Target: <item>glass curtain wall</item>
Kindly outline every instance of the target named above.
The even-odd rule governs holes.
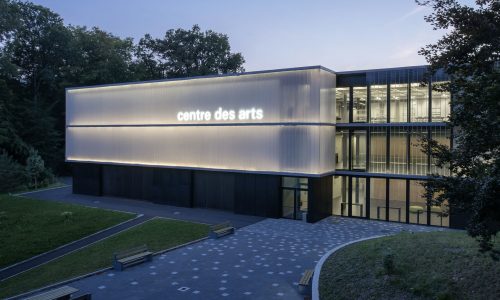
[[[409,210],[409,223],[418,224],[427,224],[427,202],[425,196],[425,189],[422,184],[424,182],[420,181],[410,180],[410,189],[409,193],[410,197]]]
[[[420,175],[426,175],[428,172],[427,167],[428,169],[428,158],[427,154],[423,152],[422,144],[422,138],[426,136],[428,131],[426,127],[412,127],[411,131],[410,146],[410,157],[409,174]]]
[[[353,122],[367,122],[367,87],[354,87],[353,90]]]
[[[348,163],[348,158],[349,160],[348,153],[349,155],[348,146],[348,141],[349,143],[348,136],[348,130],[338,130],[337,128],[336,134],[335,145],[336,151],[335,155],[336,163],[336,169],[340,170],[343,169],[347,169],[349,168]]]
[[[374,85],[370,87],[370,123],[387,123],[387,85]]]
[[[428,108],[429,102],[429,86],[422,86],[418,83],[411,83],[411,103],[410,107],[411,113],[410,122],[428,122],[429,120],[428,112],[429,112]]]
[[[352,177],[352,191],[351,216],[360,217],[364,217],[366,216],[365,212],[366,208],[366,178]]]
[[[348,123],[349,121],[349,109],[350,95],[349,88],[337,88],[336,91],[336,119],[337,123]]]
[[[449,92],[445,92],[435,91],[433,88],[432,93],[432,101],[431,105],[432,115],[432,122],[444,122],[448,120],[450,112],[450,103],[451,97]],[[436,85],[443,83],[441,82],[437,82]]]
[[[389,127],[390,135],[390,156],[389,169],[391,173],[398,174],[407,174],[407,130],[403,127]]]
[[[444,145],[450,147],[450,131],[448,128],[442,127],[433,127],[435,128],[431,128],[431,137],[432,139],[437,141],[439,144]],[[450,171],[448,166],[444,166],[443,168],[439,168],[436,164],[437,163],[437,159],[431,156],[430,173],[436,173],[440,175],[449,175]]]
[[[389,220],[392,221],[402,222],[406,222],[406,180],[396,179],[390,179],[389,184],[389,205],[388,209],[389,213]]]
[[[408,90],[408,84],[390,84],[390,122],[394,123],[403,122],[407,122],[407,112]]]
[[[369,171],[375,173],[386,173],[387,171],[386,157],[387,143],[386,128],[372,128],[370,131],[370,156]]]
[[[386,212],[385,208],[386,204],[386,178],[371,178],[370,187],[370,218],[373,219],[386,220]]]
[[[332,215],[348,216],[348,199],[347,195],[348,189],[348,177],[344,176],[333,176],[333,180],[332,203]]]
[[[352,132],[351,141],[351,148],[352,168],[350,169],[357,170],[366,170],[366,164],[367,142],[367,135],[366,130],[356,130]]]

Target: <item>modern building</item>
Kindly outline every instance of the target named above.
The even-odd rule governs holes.
[[[426,66],[347,72],[335,72],[320,66],[235,74],[73,88],[66,90],[66,161],[73,165],[73,193],[128,197],[172,205],[221,209],[238,213],[277,218],[303,219],[312,222],[333,215],[442,226],[459,227],[463,224],[459,216],[442,216],[443,207],[427,207],[421,184],[432,173],[446,174],[447,169],[438,169],[430,157],[423,153],[419,144],[420,137],[429,136],[449,146],[451,133],[445,124],[450,111],[450,94],[433,91],[432,84],[449,80],[446,74],[438,72],[429,78],[430,84],[424,85]]]

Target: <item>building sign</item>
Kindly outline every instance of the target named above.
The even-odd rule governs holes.
[[[227,110],[220,107],[218,109],[212,112],[210,111],[199,110],[191,111],[179,111],[177,114],[177,120],[185,122],[194,121],[209,121],[213,120],[218,121],[232,121],[236,120],[245,121],[262,120],[264,116],[263,109],[258,108],[254,108],[234,110],[231,109]]]

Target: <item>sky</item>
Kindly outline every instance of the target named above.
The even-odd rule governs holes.
[[[203,31],[209,29],[228,35],[233,52],[241,52],[246,60],[244,66],[246,71],[251,71],[314,65],[321,65],[336,71],[356,70],[426,64],[425,59],[417,53],[422,46],[437,41],[445,32],[433,30],[431,25],[424,21],[424,16],[431,12],[429,8],[418,6],[414,0],[279,0],[175,0],[143,0],[139,1],[123,0],[86,0],[74,1],[52,0],[34,0],[33,2],[47,7],[59,14],[67,24],[91,27],[95,26],[121,37],[132,37],[136,42],[147,33],[155,37],[162,37],[169,28],[190,28],[197,23]]]

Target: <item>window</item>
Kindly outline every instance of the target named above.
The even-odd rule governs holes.
[[[450,112],[450,101],[451,97],[449,92],[441,92],[432,90],[432,101],[431,105],[432,113],[432,122],[444,122],[448,120]],[[442,84],[442,82],[438,82],[434,84]]]
[[[332,198],[333,196],[332,202],[333,200],[332,207],[332,214],[335,215],[348,216],[348,211],[347,207],[348,201],[347,195],[348,187],[348,177],[344,176],[333,176],[333,191]]]
[[[410,197],[409,218],[409,223],[418,224],[427,224],[427,202],[425,196],[425,189],[420,181],[410,180],[410,189],[409,193]]]
[[[367,122],[367,88],[365,87],[354,87],[353,90],[353,122]]]
[[[370,123],[387,123],[387,85],[375,85],[370,87]]]
[[[350,98],[349,88],[337,88],[336,91],[336,119],[337,123],[348,123],[349,121],[349,103],[350,101],[349,96]]]
[[[348,148],[348,131],[346,130],[337,130],[336,134],[335,145],[336,151],[335,155],[336,163],[336,169],[348,169],[348,158],[349,160],[348,153],[349,155]]]
[[[366,178],[352,177],[352,189],[351,216],[360,217],[365,217],[366,203]]]
[[[408,90],[408,84],[391,84],[390,89],[390,121],[395,123],[400,122],[407,122],[407,112]]]
[[[402,222],[406,222],[406,180],[396,179],[389,179],[389,205],[388,209],[389,215],[389,220],[392,221]]]
[[[411,104],[410,108],[411,114],[410,122],[429,122],[428,116],[429,94],[429,90],[428,86],[422,86],[418,83],[411,83]]]
[[[448,128],[442,127],[434,127],[436,128],[431,128],[431,137],[432,139],[437,141],[439,144],[443,145],[450,146],[450,131]],[[430,172],[432,173],[436,173],[440,175],[449,175],[450,171],[448,166],[444,166],[443,168],[439,168],[436,164],[437,163],[437,159],[431,156]]]
[[[351,148],[352,168],[350,169],[357,170],[366,170],[366,161],[367,143],[366,130],[356,130],[352,132],[351,141]]]
[[[409,174],[422,175],[426,175],[427,173],[428,155],[423,152],[422,144],[421,146],[422,141],[421,139],[427,135],[427,129],[424,127],[413,127],[411,132],[410,145],[410,157]]]
[[[389,168],[391,173],[398,174],[407,174],[407,130],[402,127],[390,127],[390,159]]]
[[[370,187],[370,218],[373,219],[386,220],[386,213],[385,209],[386,203],[386,179],[380,178],[371,178]]]
[[[387,172],[386,163],[387,152],[386,154],[387,145],[386,128],[373,128],[370,132],[370,161],[369,166],[370,172],[379,173],[383,173]]]

